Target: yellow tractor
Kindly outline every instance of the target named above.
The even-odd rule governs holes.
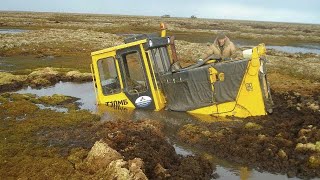
[[[218,59],[205,59],[182,69],[178,64],[174,41],[174,37],[166,36],[166,27],[161,23],[161,31],[160,35],[150,34],[138,35],[125,39],[125,44],[97,51],[92,53],[92,61],[91,68],[95,87],[97,102],[100,104],[115,108],[138,108],[158,111],[163,109],[175,111],[184,111],[189,113],[196,114],[219,116],[229,116],[242,117],[266,115],[272,112],[272,101],[266,74],[266,50],[264,44],[261,44],[249,51],[251,55],[247,58],[240,60],[219,61]]]

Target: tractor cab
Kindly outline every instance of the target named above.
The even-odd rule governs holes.
[[[164,108],[165,104],[165,100],[160,83],[160,76],[168,72],[172,63],[167,47],[170,43],[170,38],[151,35],[140,35],[125,40],[126,44],[103,50],[92,53],[92,71],[96,89],[97,101],[101,104],[105,104],[112,107],[122,106],[123,107],[139,108],[157,110]]]
[[[166,36],[166,29],[163,24],[161,27],[161,35],[138,35],[126,39],[125,44],[98,51],[92,53],[92,62],[91,66],[97,99],[98,104],[103,104],[110,107],[119,108],[136,108],[153,110],[158,111],[164,108],[175,111],[185,111],[190,113],[223,116],[232,116],[243,117],[261,115],[266,115],[268,110],[270,110],[271,98],[268,84],[266,80],[266,76],[264,63],[265,49],[264,45],[260,45],[252,50],[252,59],[247,59],[218,63],[214,61],[205,61],[199,62],[186,68],[177,67],[177,57],[174,42],[174,38]]]

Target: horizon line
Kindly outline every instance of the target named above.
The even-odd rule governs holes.
[[[164,15],[168,15],[171,17],[167,18],[163,18],[165,19],[176,18],[186,19],[190,19],[192,18],[190,17],[194,15],[186,16],[171,16],[170,14],[156,15],[143,15],[117,14],[100,13],[86,12],[80,12],[60,11],[42,11],[22,10],[24,11],[16,10],[18,11],[12,10],[1,10],[0,8],[0,12],[17,13],[21,13],[25,12],[26,13],[47,13],[66,14],[77,14],[82,15],[80,14],[86,15],[84,14],[91,15],[102,15],[117,16],[121,16],[146,17],[157,17],[162,18],[160,17]],[[241,21],[250,21],[257,22],[276,23],[296,24],[309,25],[320,25],[320,23],[315,23],[307,22],[309,23],[303,22],[293,22],[277,21],[259,20],[243,19],[239,19],[217,18],[201,17],[197,17],[196,15],[196,19],[218,20]]]

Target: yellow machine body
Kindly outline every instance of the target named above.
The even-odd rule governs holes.
[[[231,76],[225,71],[220,70],[225,66],[230,66],[238,61],[226,61],[222,62],[208,61],[204,64],[193,68],[180,69],[178,73],[172,70],[174,63],[172,56],[170,37],[166,37],[165,27],[164,26],[159,37],[149,36],[135,37],[128,40],[125,44],[98,51],[92,53],[92,62],[91,67],[98,104],[104,105],[115,108],[136,108],[153,110],[158,111],[167,107],[177,107],[178,111],[185,111],[192,114],[210,115],[217,116],[228,116],[243,117],[267,115],[272,109],[270,106],[272,102],[265,71],[264,62],[266,50],[263,43],[253,48],[251,59],[244,61],[245,67],[243,71],[243,76],[239,82],[239,87],[233,88],[232,94],[235,94],[233,99],[225,102],[216,100],[214,95],[217,91],[218,84],[228,80]],[[188,90],[186,84],[182,79],[188,75],[189,71],[196,71],[200,68],[205,77],[207,71],[207,77],[199,79],[205,86],[210,88],[206,94],[212,93],[212,99],[205,99],[210,104],[206,105],[196,98],[199,107],[193,107],[192,100],[188,100],[190,106],[185,109],[179,109],[179,99],[173,100],[178,96],[184,97],[182,93],[187,91],[180,91],[180,88],[174,88],[177,83],[183,85]],[[193,96],[196,91],[190,93],[188,97],[198,97]],[[214,64],[220,63],[218,70]],[[198,84],[196,75],[194,82]],[[223,95],[223,91],[220,90],[219,93]],[[170,86],[169,90],[165,86]],[[185,98],[180,98],[183,102]],[[180,73],[181,77],[176,75]],[[171,77],[166,79],[162,77]],[[193,85],[197,88],[197,84]],[[225,90],[227,94],[228,89]],[[172,78],[177,76],[178,78]]]
[[[235,101],[219,104],[214,105],[189,111],[189,113],[200,114],[214,115],[221,116],[230,116],[241,117],[256,116],[267,115],[267,107],[265,107],[264,97],[263,93],[263,89],[261,86],[258,74],[261,66],[260,61],[260,57],[264,57],[266,52],[264,44],[260,44],[260,45],[254,48],[253,49],[252,59],[250,60],[248,65],[247,70],[240,86],[237,97]],[[211,75],[215,76],[218,72],[214,70]],[[212,79],[212,83],[216,82]],[[212,86],[213,90],[214,90],[214,85]]]

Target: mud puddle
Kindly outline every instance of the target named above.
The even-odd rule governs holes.
[[[309,53],[320,54],[320,45],[307,45],[303,46],[267,46],[268,49],[274,49],[274,50],[283,52],[288,53],[294,54],[297,53],[302,53],[304,54]]]
[[[75,97],[80,99],[76,102],[81,104],[79,108],[88,110],[100,114],[103,121],[110,121],[120,119],[125,119],[129,117],[135,121],[149,119],[160,121],[164,123],[165,125],[164,131],[168,141],[172,144],[177,154],[184,156],[199,154],[203,154],[210,157],[213,163],[217,165],[215,173],[219,174],[219,179],[286,179],[287,175],[279,175],[266,172],[261,172],[255,169],[254,169],[220,159],[209,153],[209,152],[198,147],[192,147],[180,141],[175,138],[179,129],[186,124],[195,123],[193,124],[202,123],[198,120],[204,120],[203,117],[192,116],[186,113],[163,111],[159,112],[124,109],[115,109],[96,105],[95,95],[92,82],[77,84],[79,83],[60,82],[51,87],[40,89],[33,89],[29,87],[18,91],[18,93],[31,93],[40,96],[50,96],[54,94],[61,94]]]
[[[93,112],[97,112],[96,101],[96,99],[94,91],[92,82],[82,83],[61,82],[60,82],[52,86],[47,88],[39,89],[33,89],[30,87],[25,88],[18,91],[16,92],[23,94],[28,93],[35,94],[38,96],[51,96],[55,94],[61,94],[74,97],[79,98],[78,103],[80,103],[80,108],[83,109],[89,110]]]
[[[29,30],[17,29],[0,29],[0,34],[16,34],[26,32]]]

